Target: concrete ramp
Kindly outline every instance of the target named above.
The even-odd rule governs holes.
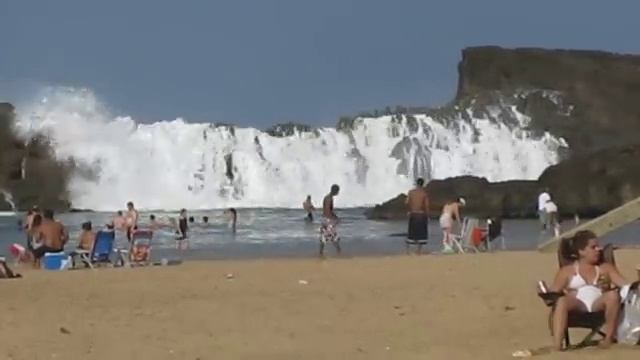
[[[640,218],[640,197],[639,197],[594,219],[577,226],[572,229],[546,241],[538,246],[538,250],[546,252],[556,251],[560,238],[571,236],[576,232],[582,230],[591,230],[599,237]]]

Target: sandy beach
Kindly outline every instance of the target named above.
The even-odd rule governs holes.
[[[340,259],[285,259],[190,262],[179,266],[126,269],[77,270],[58,273],[21,269],[25,278],[0,281],[1,300],[0,357],[6,359],[413,359],[507,359],[514,350],[549,346],[550,340],[546,324],[548,310],[535,295],[535,283],[540,279],[550,281],[557,267],[555,255],[532,252],[506,252],[489,254],[442,256],[406,256]],[[640,353],[632,348],[616,346],[608,350],[593,348],[536,356],[542,358],[588,359],[593,358],[636,359]],[[635,265],[640,264],[640,250],[619,250],[616,254],[620,268],[627,278],[636,279]]]

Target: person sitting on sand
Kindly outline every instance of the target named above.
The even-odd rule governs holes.
[[[444,205],[439,221],[440,226],[443,232],[443,252],[453,252],[453,243],[451,237],[451,232],[456,222],[461,223],[459,208],[465,206],[466,202],[464,198],[458,198],[458,199],[449,201]]]
[[[303,203],[303,208],[307,215],[305,219],[310,222],[313,222],[313,212],[316,208],[314,207],[311,199],[311,195],[308,195],[306,199]]]
[[[96,233],[92,229],[92,223],[89,221],[82,224],[82,228],[81,232],[79,236],[77,248],[78,250],[82,250],[91,251],[94,242],[96,237]]]
[[[420,255],[422,246],[426,245],[428,238],[428,215],[429,201],[428,196],[424,188],[424,179],[418,178],[416,181],[416,187],[408,192],[406,204],[409,208],[408,234],[406,242],[406,251],[409,255],[410,245],[417,245],[416,253]]]
[[[34,249],[33,254],[36,261],[36,265],[39,265],[40,259],[47,253],[54,253],[63,251],[65,243],[68,241],[68,234],[63,224],[55,220],[54,219],[54,214],[52,210],[44,210],[42,223],[38,228],[37,232],[34,236],[34,241],[38,241],[42,245]]]
[[[605,311],[605,323],[604,330],[606,335],[602,345],[608,345],[612,343],[615,335],[620,309],[620,297],[619,292],[611,289],[611,283],[621,287],[628,283],[613,264],[605,263],[599,264],[601,251],[596,235],[592,231],[584,230],[576,233],[567,243],[567,248],[563,252],[570,255],[574,260],[573,264],[565,266],[558,270],[552,285],[549,290],[555,292],[563,294],[556,303],[552,321],[553,327],[553,344],[556,349],[561,350],[568,321],[568,313],[572,311],[591,312]]]

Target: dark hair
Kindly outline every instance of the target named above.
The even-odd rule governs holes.
[[[134,206],[133,202],[130,201],[125,205],[133,207]]]
[[[192,223],[195,221],[194,217],[192,216],[191,215],[188,219],[189,222]]]
[[[43,213],[45,219],[53,220],[54,216],[54,214],[53,210],[49,209],[45,209]]]
[[[338,193],[340,189],[339,185],[335,184],[334,183],[331,187],[331,193]]]
[[[573,237],[563,239],[561,243],[565,246],[561,251],[567,256],[572,259],[579,259],[579,251],[585,249],[591,239],[596,239],[597,237],[595,233],[589,230],[582,230],[575,233]]]
[[[155,220],[155,218],[156,218],[154,214],[152,214],[149,216],[150,220]]]
[[[32,220],[32,224],[31,222],[32,227],[36,227],[41,225],[42,221],[42,216],[39,214],[35,214]]]
[[[33,213],[33,212],[30,208],[27,212],[27,215],[32,215]]]
[[[235,216],[236,214],[237,216],[237,212],[235,208],[230,208],[229,211],[230,212]]]
[[[91,221],[88,221],[82,224],[82,230],[88,231],[92,230],[92,225]]]
[[[117,214],[121,216],[123,215],[123,212],[120,210],[119,211],[118,209]]]
[[[422,187],[424,184],[424,179],[422,178],[418,178],[416,181],[416,185]]]
[[[208,222],[209,218],[208,216],[203,216],[203,222]]]

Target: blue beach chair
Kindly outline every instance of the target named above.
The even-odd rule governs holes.
[[[88,267],[92,268],[97,264],[112,264],[111,255],[114,251],[115,233],[114,231],[109,231],[101,230],[96,233],[96,237],[91,250],[90,251],[82,250],[76,250],[71,254],[79,256],[81,261]]]

